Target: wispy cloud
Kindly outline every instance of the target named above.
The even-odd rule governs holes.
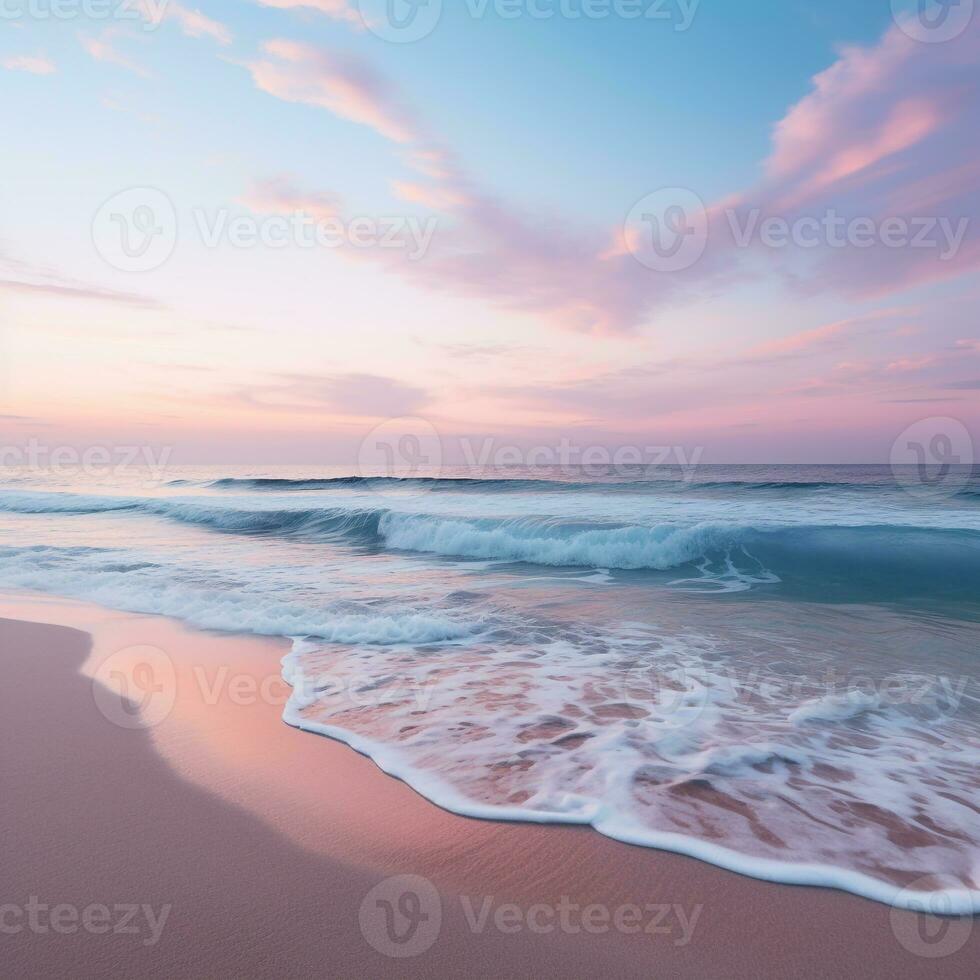
[[[137,0],[137,9],[146,22],[155,26],[167,20],[174,22],[185,35],[194,38],[210,38],[224,47],[232,43],[231,31],[223,24],[207,16],[197,9],[189,8],[173,0]]]
[[[392,187],[398,197],[410,203],[417,203],[437,211],[448,211],[462,206],[467,203],[467,198],[459,190],[447,187],[422,185],[416,182],[394,181]]]
[[[837,394],[847,391],[869,391],[881,394],[894,390],[924,389],[930,391],[953,389],[966,390],[972,389],[976,383],[971,381],[951,382],[946,380],[952,367],[963,365],[964,352],[946,349],[890,359],[865,359],[839,362],[819,377],[812,377],[783,389],[781,393],[821,396]]]
[[[393,87],[364,62],[350,55],[331,52],[307,44],[285,40],[272,40],[261,46],[265,57],[247,64],[257,88],[285,101],[306,104],[326,109],[341,118],[370,127],[383,136],[398,143],[408,143],[418,137],[416,124],[408,110],[402,105]]]
[[[321,375],[305,374],[279,374],[273,383],[242,389],[237,396],[239,401],[261,409],[300,414],[321,413],[360,418],[390,418],[411,415],[426,405],[431,398],[424,389],[387,377],[363,373]]]
[[[193,38],[209,38],[223,46],[231,45],[232,37],[230,30],[223,24],[210,18],[197,9],[192,9],[172,0],[137,0],[135,10],[148,25],[156,26],[168,22],[174,23],[184,35]],[[120,67],[143,77],[151,77],[151,71],[129,55],[119,50],[117,43],[120,39],[146,41],[147,33],[130,30],[120,23],[105,27],[98,35],[79,32],[79,40],[83,48],[93,59]]]
[[[151,77],[151,73],[147,68],[116,48],[115,41],[123,32],[115,26],[104,29],[98,36],[79,33],[79,40],[84,50],[95,60],[117,66],[145,78]]]
[[[520,357],[530,353],[536,349],[526,346],[478,344],[441,344],[437,347],[445,354],[456,359],[471,360]]]
[[[259,5],[271,8],[286,10],[293,10],[314,11],[339,21],[346,22],[357,28],[363,27],[363,23],[360,13],[351,6],[348,0],[255,0]]]
[[[507,309],[540,315],[570,329],[603,333],[626,333],[637,327],[653,296],[675,291],[681,282],[658,279],[629,256],[602,257],[607,235],[603,229],[583,229],[546,215],[529,215],[473,184],[451,153],[426,134],[412,112],[398,98],[392,86],[363,62],[305,44],[275,39],[263,45],[264,58],[246,64],[258,88],[283,100],[317,106],[343,118],[369,127],[398,145],[411,144],[405,160],[424,180],[395,181],[395,190],[403,199],[451,215],[453,228],[441,228],[423,262],[406,262],[392,251],[363,256],[388,263],[390,268],[432,289],[485,299]],[[296,198],[301,210],[312,210]],[[321,192],[311,192],[314,204]]]
[[[869,298],[956,276],[980,266],[980,166],[977,162],[974,135],[980,128],[980,32],[971,30],[942,45],[918,43],[893,26],[876,45],[845,47],[834,64],[813,78],[813,90],[789,110],[774,130],[772,151],[765,165],[765,179],[757,186],[713,207],[709,249],[731,248],[731,233],[722,209],[733,209],[743,228],[752,210],[792,222],[833,212],[846,220],[867,220],[879,225],[892,218],[909,222],[912,232],[933,239],[961,231],[963,239],[945,251],[918,243],[895,247],[875,239],[868,247],[816,247],[805,270],[793,269],[801,286],[811,291],[835,291],[854,298]],[[922,227],[921,221],[946,222],[946,226]],[[787,258],[799,258],[799,249],[785,250]]]
[[[706,395],[702,386],[670,382],[671,364],[639,365],[617,370],[600,372],[591,377],[580,377],[541,383],[488,386],[484,392],[524,410],[533,409],[568,417],[570,424],[587,424],[599,421],[634,422],[666,415],[704,404]]]
[[[921,398],[889,399],[880,400],[882,404],[940,404],[963,401],[963,399],[955,397],[942,397],[938,398],[932,397],[923,397]]]
[[[296,212],[301,212],[321,221],[327,220],[337,217],[340,212],[340,201],[336,195],[329,193],[317,193],[305,192],[298,188],[290,177],[283,175],[254,182],[241,198],[241,203],[256,213],[271,214],[286,214]]]
[[[77,285],[67,285],[47,282],[43,283],[34,283],[8,279],[0,277],[0,291],[41,294],[53,297],[89,300],[149,308],[160,308],[160,304],[155,300],[143,296],[94,287]]]
[[[142,295],[107,289],[63,277],[52,271],[39,268],[6,256],[0,256],[0,291],[11,293],[31,294],[58,298],[97,301],[150,309],[159,309],[163,306],[157,300]]]
[[[885,319],[908,315],[909,311],[900,309],[886,309],[829,323],[758,345],[748,351],[748,357],[764,357],[803,354],[818,348],[826,347],[835,341],[841,340],[863,327]]]
[[[39,75],[48,75],[56,72],[57,68],[54,62],[44,55],[28,56],[9,56],[0,63],[4,69],[29,73]]]
[[[110,97],[106,96],[101,99],[101,104],[110,111],[128,114],[133,116],[141,122],[149,126],[156,126],[161,122],[161,117],[155,113],[147,112],[136,105],[126,103]]]

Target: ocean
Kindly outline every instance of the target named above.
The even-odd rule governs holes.
[[[91,475],[0,470],[0,589],[52,593],[123,610],[174,617],[201,629],[290,638],[282,672],[293,688],[284,721],[344,741],[442,807],[472,817],[586,825],[623,842],[671,850],[767,880],[832,886],[900,907],[980,911],[980,474],[963,468],[932,475],[880,466],[701,466],[693,470],[445,469],[437,477],[365,478],[336,467],[169,467],[160,480],[137,468]]]

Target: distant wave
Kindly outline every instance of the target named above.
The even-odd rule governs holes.
[[[327,541],[344,541],[354,544],[380,544],[378,525],[385,511],[375,509],[354,510],[337,508],[317,508],[272,510],[217,507],[176,501],[147,501],[141,509],[146,512],[225,533],[295,537]]]
[[[11,513],[34,514],[93,514],[114,511],[140,510],[143,502],[140,498],[120,498],[62,493],[26,491],[24,492],[3,492],[0,496],[0,511]]]
[[[461,477],[392,477],[348,476],[329,478],[292,479],[276,478],[238,478],[228,477],[196,484],[186,480],[174,480],[168,485],[176,487],[196,485],[208,489],[288,493],[356,489],[364,490],[415,489],[430,492],[479,492],[483,493],[520,492],[552,493],[601,492],[637,493],[652,490],[679,492],[755,491],[770,493],[802,493],[840,490],[857,493],[899,489],[899,483],[890,474],[871,482],[837,482],[825,480],[730,480],[686,478],[682,473],[672,478],[639,479],[624,473],[621,479],[597,479],[577,481],[552,478]],[[980,488],[972,481],[959,491],[961,495],[974,498],[980,497]]]
[[[436,490],[522,490],[575,489],[588,488],[589,484],[565,483],[558,481],[523,479],[505,479],[402,477],[376,477],[348,476],[344,477],[317,479],[295,479],[255,478],[251,479],[225,478],[209,482],[205,486],[216,489],[252,490],[274,492],[309,491],[349,488],[369,489],[390,487],[421,488]]]
[[[434,491],[477,491],[481,492],[510,491],[560,492],[565,491],[640,490],[650,488],[679,489],[717,489],[740,488],[765,490],[828,489],[842,486],[831,482],[718,480],[708,481],[687,480],[683,478],[639,480],[632,478],[606,482],[602,480],[572,481],[555,479],[434,477],[381,477],[348,476],[322,479],[226,478],[201,484],[213,489],[247,490],[275,492],[330,490],[345,488],[416,488]],[[877,484],[844,484],[848,488],[865,486],[880,490]],[[187,481],[171,481],[173,486],[189,485]]]

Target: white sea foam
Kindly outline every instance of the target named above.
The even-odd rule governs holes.
[[[805,703],[789,714],[789,721],[795,724],[801,724],[814,721],[840,721],[856,717],[865,712],[879,707],[880,701],[879,695],[856,690],[852,690],[841,694],[830,695]]]
[[[167,567],[128,560],[122,562],[97,550],[55,555],[29,548],[0,554],[0,586],[36,590],[92,601],[127,611],[160,614],[180,619],[201,628],[271,636],[312,635],[332,643],[361,644],[439,643],[476,635],[487,627],[484,621],[443,612],[379,606],[358,609],[355,604],[304,601],[299,594],[291,598],[275,587],[275,577],[258,575],[251,581],[230,580],[198,570]]]
[[[612,838],[690,855],[750,876],[779,882],[831,886],[908,909],[980,912],[980,888],[970,864],[980,833],[975,807],[974,762],[966,728],[946,718],[943,733],[961,741],[938,762],[924,754],[931,732],[901,712],[877,728],[800,734],[773,691],[741,708],[729,678],[696,665],[706,642],[694,636],[669,642],[654,653],[653,688],[642,697],[634,668],[625,671],[611,650],[587,668],[581,667],[584,651],[562,641],[532,652],[481,646],[462,655],[417,657],[412,649],[379,649],[353,659],[309,641],[298,641],[283,663],[284,678],[295,688],[283,718],[293,726],[342,740],[447,810],[479,818],[590,825]],[[903,886],[911,878],[964,884],[916,892]],[[847,695],[839,701],[855,704],[861,699]]]

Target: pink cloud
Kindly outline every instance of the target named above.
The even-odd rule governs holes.
[[[969,160],[942,173],[931,174],[919,179],[912,179],[894,191],[888,201],[888,208],[894,213],[917,214],[928,214],[933,213],[946,202],[965,196],[980,186],[980,159]]]
[[[173,0],[137,0],[137,8],[140,14],[147,23],[157,26],[165,20],[173,20],[185,35],[195,38],[208,37],[225,46],[231,43],[232,37],[228,27],[208,17],[199,10],[189,8]]]
[[[257,88],[285,101],[306,104],[326,109],[344,119],[370,127],[386,138],[398,143],[407,143],[417,139],[416,126],[409,113],[399,102],[392,88],[366,65],[352,57],[329,53],[311,45],[283,40],[274,40],[262,45],[267,58],[247,64]]]
[[[797,199],[806,201],[814,194],[847,178],[870,171],[873,166],[918,143],[940,125],[941,117],[938,107],[925,99],[909,99],[895,106],[877,128],[867,138],[853,141],[837,150],[827,163],[797,190]]]
[[[801,352],[822,344],[829,339],[839,335],[853,326],[854,320],[842,320],[759,345],[751,350],[749,354],[762,355],[769,355]]]
[[[827,344],[831,340],[853,332],[858,328],[869,323],[902,315],[908,311],[897,309],[885,309],[860,316],[849,318],[826,324],[758,345],[748,352],[750,356],[764,356],[802,353]]]
[[[135,10],[148,25],[157,26],[165,21],[173,21],[185,35],[195,38],[209,37],[225,47],[233,41],[229,30],[222,24],[206,16],[198,10],[186,7],[174,0],[137,0]],[[148,69],[116,48],[115,41],[124,36],[134,39],[145,40],[147,34],[128,31],[119,23],[104,28],[98,35],[79,34],[79,39],[85,51],[95,60],[115,65],[146,78],[152,74]]]
[[[267,7],[286,10],[298,9],[315,11],[336,20],[349,23],[358,27],[363,27],[363,22],[360,14],[350,6],[347,0],[256,0],[261,5]]]
[[[566,329],[603,334],[622,334],[632,332],[643,319],[656,295],[662,298],[680,288],[681,280],[660,278],[628,256],[601,258],[601,232],[577,228],[543,215],[526,215],[496,197],[465,193],[462,205],[454,212],[458,223],[448,232],[439,235],[425,260],[405,269],[406,273],[433,289],[490,300],[506,309],[539,315]]]
[[[446,180],[451,178],[456,168],[445,151],[433,148],[414,150],[408,157],[409,165],[422,174],[436,180]]]
[[[869,102],[887,95],[894,78],[916,55],[915,45],[897,29],[893,29],[876,48],[848,47],[843,49],[837,61],[813,78],[813,91],[794,106],[774,128],[773,149],[766,165],[767,174],[772,179],[791,177],[822,166],[827,159],[836,156],[853,138],[862,139],[868,123],[877,127],[881,115],[865,112],[864,107]]]
[[[183,33],[191,37],[209,37],[222,45],[229,45],[232,40],[230,32],[226,26],[206,16],[196,9],[189,9],[171,1],[165,8],[166,12],[165,16],[176,21]]]
[[[274,383],[241,390],[233,397],[239,402],[254,406],[265,411],[280,411],[292,414],[309,414],[328,413],[340,416],[360,418],[393,418],[414,414],[432,399],[426,390],[388,377],[359,373],[329,375],[291,374],[279,376]]]
[[[395,181],[392,186],[396,194],[402,199],[411,203],[418,203],[435,210],[448,211],[459,207],[465,203],[465,198],[460,192],[450,189],[437,186],[426,186],[413,182]]]
[[[338,217],[340,210],[340,201],[335,195],[324,193],[312,193],[299,190],[289,178],[282,176],[255,182],[242,198],[241,202],[256,213],[275,214],[285,214],[299,212],[309,215],[320,222]]]
[[[946,380],[951,369],[961,369],[970,354],[980,353],[980,347],[964,347],[960,341],[953,349],[910,355],[883,362],[870,360],[843,361],[835,364],[829,372],[819,377],[812,377],[783,389],[779,394],[798,394],[817,396],[850,393],[867,394],[869,387],[878,386],[878,394],[894,391],[921,390],[932,391],[956,387]]]
[[[158,301],[147,296],[108,289],[65,277],[53,269],[40,267],[0,253],[0,292],[14,293],[59,299],[82,300],[120,304],[126,306],[154,309],[162,308]]]
[[[0,63],[5,70],[20,71],[38,75],[46,75],[55,73],[57,69],[55,64],[46,56],[41,55],[37,56],[13,56],[7,58]]]
[[[793,106],[775,128],[765,179],[757,187],[736,196],[735,209],[743,223],[752,209],[791,222],[834,212],[846,220],[869,219],[879,228],[888,220],[905,222],[910,244],[924,221],[937,222],[926,233],[930,245],[888,246],[880,232],[870,247],[818,247],[807,257],[797,247],[771,256],[777,264],[796,263],[792,271],[804,289],[833,291],[862,300],[962,274],[980,265],[980,166],[977,162],[975,133],[980,129],[980,32],[970,31],[942,45],[918,44],[895,26],[874,47],[846,47],[832,67],[814,77],[814,90]],[[712,209],[710,250],[731,250],[733,237],[722,206]]]
[[[935,355],[926,355],[918,358],[901,358],[887,364],[885,371],[892,373],[904,373],[918,371],[931,366],[937,363],[940,359]]]
[[[331,193],[306,191],[298,188],[289,176],[280,176],[255,182],[238,200],[255,213],[288,218],[296,214],[320,223],[333,225],[342,224],[347,220],[339,197]],[[399,260],[404,255],[417,258],[419,249],[424,249],[431,236],[419,224],[413,229],[382,221],[386,248],[373,250],[375,260],[388,257],[393,250],[400,250]],[[373,251],[348,247],[351,243],[340,237],[337,246],[349,259],[363,259]],[[331,229],[331,238],[336,238],[337,228]]]
[[[99,36],[79,34],[79,40],[84,50],[95,60],[115,65],[130,71],[142,77],[150,77],[150,72],[142,65],[117,50],[114,46],[113,41],[121,33],[119,29],[109,27],[103,30]]]
[[[638,264],[631,255],[602,256],[606,234],[602,229],[581,229],[545,215],[529,215],[475,186],[449,152],[425,135],[411,113],[396,99],[390,86],[363,63],[301,43],[278,40],[263,45],[266,58],[247,65],[258,88],[284,100],[318,106],[342,118],[368,126],[397,143],[412,144],[404,159],[424,180],[394,182],[394,191],[406,201],[452,214],[452,226],[441,226],[423,261],[409,261],[393,250],[359,256],[387,263],[390,269],[435,290],[488,300],[506,309],[540,315],[567,329],[600,333],[628,333],[638,326],[654,294],[676,291],[682,280],[670,282]],[[299,197],[300,210],[309,210]]]

